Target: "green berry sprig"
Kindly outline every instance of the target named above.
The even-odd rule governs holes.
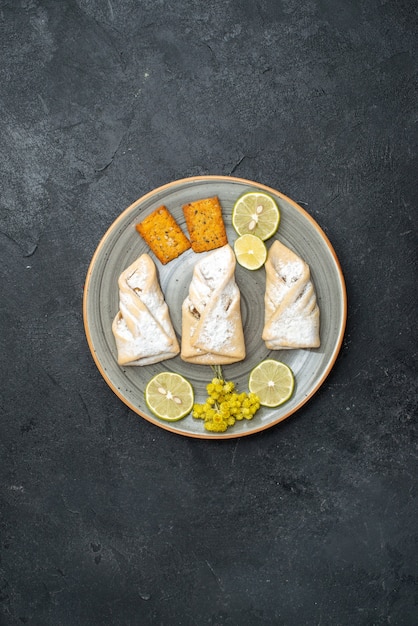
[[[235,384],[231,381],[225,381],[221,366],[215,366],[212,369],[216,375],[206,387],[208,396],[203,404],[195,403],[193,406],[192,414],[195,419],[204,419],[204,426],[207,431],[214,432],[224,432],[236,422],[244,419],[251,420],[260,407],[259,397],[253,393],[238,393],[235,389]]]

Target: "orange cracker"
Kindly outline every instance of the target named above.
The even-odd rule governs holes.
[[[197,200],[183,206],[183,211],[189,233],[192,248],[194,252],[201,252],[211,250],[226,245],[228,241],[225,226],[222,215],[222,209],[218,197],[216,196],[210,198]]]
[[[163,205],[156,209],[141,222],[136,225],[136,229],[154,253],[161,263],[165,264],[176,258],[192,246],[176,221],[167,208]]]

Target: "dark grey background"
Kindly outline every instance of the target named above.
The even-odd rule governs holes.
[[[0,624],[10,625],[297,625],[413,625],[417,619],[417,516],[416,501],[417,327],[417,3],[405,0],[236,0],[123,0],[0,0],[0,227],[1,501]],[[231,174],[270,185],[303,204],[330,237],[346,277],[349,301],[348,327],[340,357],[321,391],[296,415],[261,435],[215,443],[184,438],[159,429],[135,415],[111,392],[97,371],[85,340],[82,316],[83,285],[89,262],[102,235],[121,211],[143,194],[171,180],[199,174]]]

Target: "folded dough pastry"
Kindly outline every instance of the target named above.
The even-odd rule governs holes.
[[[148,254],[143,254],[121,274],[118,281],[119,291],[119,310],[112,324],[112,329],[116,342],[119,365],[146,365],[169,359],[177,355],[180,349],[171,321],[168,308],[159,284],[155,265],[151,258]]]
[[[222,365],[236,362],[245,359],[245,347],[240,306],[240,292],[235,280],[234,274],[236,262],[234,252],[228,244],[215,250],[196,263],[189,289],[189,293],[182,306],[182,337],[181,358],[186,361],[198,364]]]
[[[265,322],[262,337],[269,349],[315,348],[320,346],[319,327],[320,314],[315,292],[310,276],[309,266],[297,255],[277,240],[270,248],[266,263]]]

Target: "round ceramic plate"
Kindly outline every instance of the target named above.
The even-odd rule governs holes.
[[[341,346],[346,322],[346,294],[343,275],[336,255],[324,232],[307,212],[283,194],[261,184],[237,178],[218,176],[204,176],[175,181],[148,193],[122,212],[103,237],[92,259],[86,279],[83,308],[86,335],[95,362],[105,380],[120,399],[139,415],[160,427],[185,436],[213,439],[222,439],[249,435],[270,427],[285,419],[300,409],[319,388],[331,370]],[[252,420],[239,421],[224,433],[212,434],[205,430],[202,420],[195,419],[190,415],[180,421],[168,423],[154,416],[148,409],[144,399],[144,390],[149,380],[160,371],[174,371],[184,376],[193,384],[196,402],[203,402],[206,397],[205,387],[214,375],[210,367],[183,362],[179,356],[154,365],[138,367],[120,367],[117,363],[116,348],[111,326],[118,309],[118,277],[132,262],[145,252],[149,253],[156,264],[161,287],[169,308],[172,322],[179,339],[181,335],[181,305],[187,295],[195,263],[204,253],[197,254],[190,250],[164,266],[156,259],[135,229],[135,225],[163,203],[188,234],[181,206],[198,199],[217,196],[221,203],[229,242],[232,247],[237,235],[231,225],[232,208],[237,198],[244,192],[259,189],[267,192],[275,198],[280,208],[281,220],[277,234],[265,243],[269,247],[276,238],[293,250],[309,264],[321,315],[321,347],[317,349],[272,351],[267,349],[261,337],[264,320],[265,269],[250,271],[236,265],[236,280],[241,292],[241,307],[247,355],[244,361],[223,367],[224,378],[234,381],[240,391],[247,391],[249,374],[256,365],[266,358],[275,358],[288,364],[294,373],[296,382],[294,394],[288,402],[275,409],[261,408]]]

